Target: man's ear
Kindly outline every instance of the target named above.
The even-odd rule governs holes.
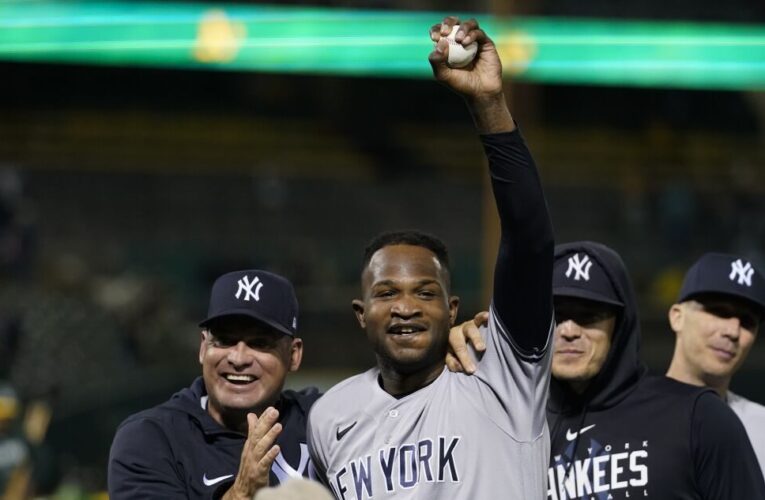
[[[685,319],[685,310],[683,304],[678,304],[676,303],[671,306],[668,312],[668,317],[670,325],[672,329],[676,334],[682,331]]]
[[[201,333],[200,345],[199,354],[199,363],[201,364],[203,363],[204,355],[206,351],[207,343],[207,337],[208,333],[206,330],[202,330]]]
[[[460,299],[458,296],[449,296],[449,308],[450,326],[454,326],[457,318]]]
[[[365,311],[365,304],[363,300],[359,299],[354,299],[352,302],[352,307],[354,311],[357,320],[362,328],[366,328],[365,315],[364,317]]]
[[[289,371],[293,372],[298,370],[300,366],[302,361],[303,349],[303,342],[301,338],[293,338],[291,342],[290,353],[290,358]]]

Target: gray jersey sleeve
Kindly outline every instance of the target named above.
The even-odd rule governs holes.
[[[326,434],[331,428],[330,424],[321,425],[314,416],[314,410],[318,407],[315,403],[310,411],[307,426],[307,443],[311,461],[309,477],[318,480],[328,486],[326,477],[327,469],[327,454],[323,443],[330,443],[330,440],[319,434],[323,431]]]
[[[547,334],[547,343],[538,356],[526,356],[512,345],[512,337],[504,327],[491,306],[488,326],[480,328],[486,343],[487,349],[483,355],[477,359],[478,370],[473,376],[479,379],[491,388],[504,407],[504,413],[497,418],[509,418],[511,432],[518,441],[531,441],[538,438],[544,430],[546,422],[546,403],[549,391],[549,383],[551,364],[551,351],[549,345],[554,325],[551,319]]]

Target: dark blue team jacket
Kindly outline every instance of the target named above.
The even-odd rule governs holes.
[[[188,388],[181,390],[164,403],[129,417],[118,428],[111,448],[108,471],[108,487],[110,500],[135,499],[202,499],[217,498],[228,490],[238,470],[243,445],[246,438],[243,434],[226,429],[212,419],[206,410],[206,392],[201,376]],[[306,440],[306,426],[308,411],[320,394],[314,387],[298,391],[283,391],[278,406],[283,430],[277,440],[282,452],[273,465],[270,476],[271,484],[277,484],[291,475],[309,476],[309,461]]]

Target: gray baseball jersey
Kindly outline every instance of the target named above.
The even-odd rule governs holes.
[[[476,373],[471,376],[446,370],[431,384],[399,399],[385,392],[378,382],[379,370],[375,368],[344,381],[334,387],[315,403],[309,417],[308,439],[310,452],[319,477],[327,483],[338,499],[483,499],[532,500],[546,498],[546,475],[550,446],[545,414],[548,391],[551,354],[547,346],[536,356],[525,356],[512,347],[512,341],[491,308],[488,328],[481,328],[487,346],[486,353],[478,360]],[[552,332],[551,320],[548,343]]]
[[[745,428],[753,448],[758,458],[759,464],[765,477],[765,406],[758,404],[743,397],[728,391],[727,396],[727,402],[730,407],[737,415],[743,424]]]

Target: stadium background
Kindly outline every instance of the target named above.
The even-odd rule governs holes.
[[[205,315],[208,287],[216,275],[234,268],[266,268],[286,275],[294,281],[301,305],[300,329],[307,345],[304,366],[290,384],[326,386],[374,362],[351,313],[350,300],[356,296],[361,251],[369,237],[386,228],[416,227],[442,236],[451,249],[462,320],[485,306],[487,275],[496,235],[485,184],[482,152],[460,99],[428,79],[232,70],[12,61],[0,62],[0,308],[3,314],[0,373],[24,402],[45,401],[53,411],[45,442],[44,479],[57,498],[73,498],[105,488],[105,459],[115,426],[130,413],[163,400],[197,376],[198,320]],[[643,358],[655,371],[666,369],[674,338],[666,324],[666,310],[676,295],[684,270],[705,250],[742,253],[765,270],[765,84],[734,89],[557,83],[547,84],[520,79],[507,84],[512,107],[540,167],[559,242],[590,238],[607,243],[623,254],[638,292],[643,329]],[[485,2],[372,0],[356,2],[294,2],[290,5],[447,13],[466,10],[480,15],[707,22],[761,26],[765,23],[765,4],[743,0],[618,3],[598,1],[536,0],[519,4],[498,0]],[[765,404],[765,343],[760,338],[732,386],[740,393]],[[234,4],[209,2],[203,8],[225,9]],[[760,66],[765,66],[765,42],[760,43]]]

